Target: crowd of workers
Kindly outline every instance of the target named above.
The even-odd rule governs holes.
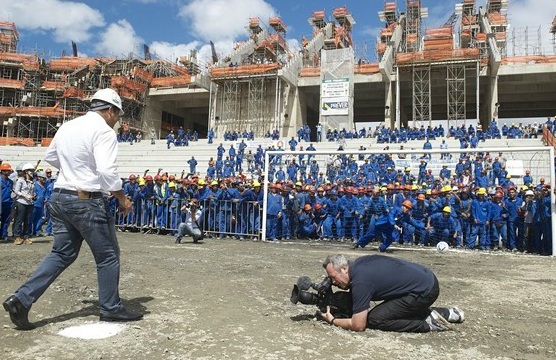
[[[330,155],[319,159],[310,152],[316,150],[312,142],[304,150],[301,142],[311,140],[310,128],[304,125],[288,142],[289,149],[304,151],[297,156],[273,155],[269,157],[266,239],[272,241],[308,238],[329,241],[351,241],[358,247],[363,247],[370,241],[380,241],[380,250],[386,250],[390,243],[427,246],[443,240],[456,247],[487,250],[498,249],[544,254],[551,254],[550,187],[542,177],[535,182],[529,169],[516,186],[506,169],[504,155],[492,156],[488,153],[462,154],[452,169],[445,163],[437,174],[428,168],[430,153],[420,158],[418,170],[396,166],[396,158],[389,154],[352,154]],[[227,132],[225,138],[242,141],[226,149],[222,143],[217,147],[215,157],[210,159],[205,177],[197,175],[197,160],[193,157],[187,161],[190,172],[179,176],[163,173],[161,168],[157,174],[131,175],[124,180],[124,192],[133,203],[133,211],[127,215],[118,217],[119,230],[138,230],[176,234],[180,224],[185,218],[183,207],[195,198],[201,211],[199,227],[210,236],[260,239],[263,203],[262,174],[265,150],[284,150],[281,146],[249,150],[245,140],[253,140],[253,135],[247,132]],[[2,240],[8,240],[8,225],[14,220],[12,239],[17,243],[31,243],[30,237],[51,234],[51,229],[45,206],[57,175],[50,170],[35,169],[31,164],[19,164],[15,171],[5,162],[2,166]],[[449,129],[450,134],[476,147],[475,137],[483,140],[500,135],[495,122],[484,135],[472,128]],[[445,135],[441,125],[435,128],[407,132],[407,140],[425,138],[423,149],[429,149],[430,139]],[[196,140],[194,133],[179,129],[177,138]],[[391,139],[391,132],[379,127],[373,135]],[[512,127],[504,126],[501,134],[509,138]],[[211,129],[208,142],[213,142],[214,134]],[[114,200],[112,205],[116,216],[118,207]],[[441,160],[446,160],[449,154],[441,154]],[[244,161],[247,166],[248,179],[244,172]],[[351,138],[341,131],[338,136]],[[398,154],[397,159],[404,159],[405,154]]]

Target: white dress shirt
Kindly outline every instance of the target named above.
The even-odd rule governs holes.
[[[64,124],[58,130],[46,153],[45,160],[60,171],[54,189],[80,190],[94,192],[100,192],[117,191],[122,189],[122,182],[119,176],[116,162],[118,150],[118,144],[115,132],[108,125],[104,119],[97,113],[91,111],[86,114]]]

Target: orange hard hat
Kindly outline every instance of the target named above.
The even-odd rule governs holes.
[[[420,194],[417,196],[417,200],[425,200],[425,196],[424,194]]]
[[[306,211],[310,211],[312,208],[310,204],[305,204],[303,209]]]
[[[0,165],[0,171],[13,171],[13,169],[12,169],[10,164],[6,162],[5,162]]]
[[[410,200],[405,200],[404,202],[403,200],[402,206],[404,206],[408,208],[408,209],[412,209],[413,204],[412,203]]]

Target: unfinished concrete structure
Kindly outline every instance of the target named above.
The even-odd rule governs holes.
[[[435,120],[448,120],[451,126],[469,122],[487,124],[494,118],[517,118],[553,116],[556,112],[556,57],[540,47],[542,33],[537,28],[515,29],[508,33],[507,0],[488,0],[485,7],[478,7],[474,0],[464,0],[455,7],[453,15],[440,28],[424,29],[423,20],[429,13],[421,0],[406,0],[402,2],[386,2],[378,17],[385,23],[379,35],[376,50],[379,62],[373,63],[355,59],[351,35],[355,19],[346,7],[335,8],[330,14],[315,10],[307,20],[312,29],[312,38],[302,38],[300,49],[290,49],[286,42],[287,26],[280,17],[272,17],[265,22],[258,18],[250,18],[246,27],[249,38],[237,44],[228,55],[219,59],[214,51],[212,63],[206,67],[200,66],[194,51],[173,63],[162,60],[131,58],[126,59],[63,57],[46,62],[35,54],[17,54],[18,33],[14,23],[0,22],[0,118],[3,136],[31,138],[36,141],[52,137],[59,125],[86,111],[88,98],[99,88],[110,86],[119,91],[124,101],[125,113],[124,120],[133,128],[149,133],[152,128],[159,138],[182,126],[196,131],[202,136],[212,127],[219,135],[228,130],[253,130],[258,137],[276,129],[284,136],[292,136],[301,125],[308,124],[313,127],[319,122],[327,128],[351,128],[360,122],[377,122],[389,127],[434,126]],[[549,25],[552,39],[556,38],[556,19]]]

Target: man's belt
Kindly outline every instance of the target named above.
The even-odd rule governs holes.
[[[92,192],[81,190],[76,190],[78,191],[73,190],[63,189],[59,189],[59,193],[64,194],[70,195],[78,197],[78,199],[83,200],[97,198],[101,198],[104,196],[102,192]]]

